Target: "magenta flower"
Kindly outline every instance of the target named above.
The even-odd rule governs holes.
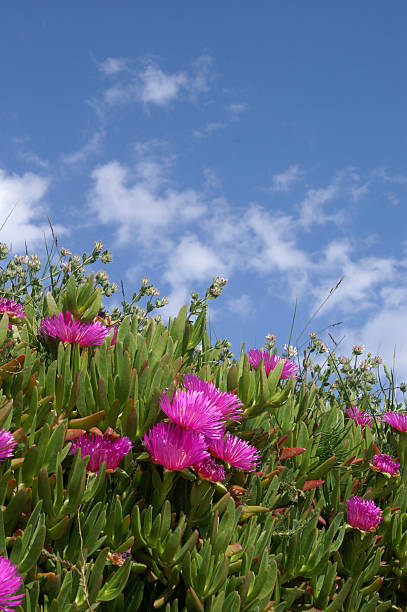
[[[0,460],[13,456],[14,450],[17,445],[17,443],[14,438],[12,434],[7,430],[1,429],[0,432]]]
[[[25,314],[23,306],[13,300],[0,297],[0,314],[8,313],[9,319],[15,320],[19,317],[21,319],[25,317]],[[12,324],[13,323],[9,322],[8,328],[10,329],[12,328]]]
[[[168,470],[182,470],[188,467],[198,464],[209,457],[205,440],[203,436],[175,425],[161,422],[154,426],[144,437],[144,441],[152,457],[153,462],[161,464]]]
[[[346,502],[347,504],[347,512],[348,524],[353,527],[365,531],[375,531],[379,523],[383,520],[382,511],[373,501],[364,499],[357,496],[349,498]]]
[[[20,605],[25,595],[24,594],[14,595],[22,587],[22,579],[16,566],[5,557],[0,556],[0,610],[6,612],[10,612],[18,606]]]
[[[400,463],[392,460],[390,456],[386,454],[377,454],[373,456],[373,463],[369,463],[372,470],[380,472],[394,476],[398,476],[399,474]]]
[[[93,434],[85,434],[72,441],[71,451],[74,455],[80,448],[82,457],[89,456],[89,461],[87,466],[87,470],[93,472],[98,472],[103,462],[105,462],[107,471],[115,471],[123,457],[130,451],[132,444],[128,437],[114,437],[110,435],[101,436]]]
[[[391,425],[391,426],[399,431],[403,432],[407,431],[407,415],[405,414],[394,412],[388,412],[383,415],[382,419]]]
[[[243,412],[241,408],[243,405],[239,397],[238,397],[233,393],[224,392],[214,386],[213,383],[205,381],[192,374],[185,374],[183,380],[185,388],[189,391],[196,391],[201,392],[211,400],[217,410],[222,414],[223,418],[231,421],[235,421],[239,422]]]
[[[216,464],[212,457],[208,457],[199,463],[193,466],[200,478],[214,482],[223,481],[225,480],[226,474],[225,469],[220,465]]]
[[[233,435],[228,432],[224,436],[219,439],[209,441],[209,450],[212,455],[228,463],[237,468],[247,471],[254,471],[260,458],[260,455],[255,447]]]
[[[249,363],[257,370],[262,359],[264,359],[265,372],[268,375],[282,359],[285,362],[282,370],[281,379],[297,378],[298,366],[296,363],[290,360],[286,360],[273,354],[261,351],[258,349],[252,349],[248,351]]]
[[[42,320],[39,331],[53,339],[58,339],[64,342],[81,346],[92,346],[102,344],[106,337],[110,332],[110,328],[103,325],[100,321],[88,323],[81,322],[72,318],[71,313],[67,311],[64,318],[62,313]]]
[[[220,438],[224,431],[224,422],[221,412],[217,410],[212,402],[203,392],[195,391],[187,391],[175,390],[172,401],[170,401],[164,390],[160,396],[160,406],[164,413],[175,423],[186,429],[194,431],[203,435],[209,438]]]
[[[356,404],[347,408],[346,411],[347,415],[357,424],[362,426],[362,430],[367,424],[371,429],[373,417],[364,411],[358,411]]]

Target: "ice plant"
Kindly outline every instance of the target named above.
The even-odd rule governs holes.
[[[390,456],[386,454],[377,454],[373,456],[373,460],[370,464],[370,468],[375,471],[381,472],[393,476],[398,476],[399,474],[400,463],[392,460]]]
[[[192,374],[184,374],[183,381],[186,390],[202,392],[207,397],[208,397],[215,407],[222,415],[227,420],[239,422],[243,412],[241,407],[243,405],[239,397],[232,393],[224,392],[214,386],[213,383],[205,381]]]
[[[382,511],[372,500],[368,500],[355,496],[350,498],[346,501],[347,505],[347,514],[348,524],[353,527],[365,531],[375,531],[380,522],[383,520]]]
[[[13,456],[14,449],[18,445],[14,438],[12,434],[7,430],[1,429],[0,432],[0,460]]]
[[[16,320],[19,318],[21,319],[25,317],[25,314],[23,306],[13,300],[0,297],[0,314],[8,313],[7,314],[11,320]],[[11,330],[12,326],[10,321],[8,326]]]
[[[123,457],[130,451],[132,445],[129,437],[117,437],[115,438],[110,435],[101,436],[93,434],[84,434],[72,442],[71,451],[74,455],[80,448],[82,457],[89,456],[89,461],[87,466],[87,470],[93,472],[98,472],[103,462],[106,462],[106,470],[115,471]]]
[[[168,470],[182,470],[186,468],[200,463],[204,460],[209,457],[205,440],[203,436],[175,425],[168,423],[158,423],[144,435],[144,441],[153,461],[162,465]]]
[[[363,410],[359,411],[356,405],[352,405],[354,406],[349,406],[346,410],[347,415],[357,424],[362,426],[362,430],[367,424],[371,429],[373,417]]]
[[[407,432],[407,414],[405,414],[394,412],[388,412],[383,415],[383,420],[390,424],[394,428],[402,432]]]
[[[175,390],[171,402],[164,390],[160,396],[160,407],[170,420],[184,428],[201,434],[208,438],[220,438],[224,431],[224,421],[221,412],[215,408],[213,403],[203,392],[183,390]]]
[[[228,432],[224,436],[219,439],[209,441],[209,449],[211,454],[215,457],[227,462],[231,465],[244,471],[254,471],[260,458],[260,455],[255,447]]]
[[[281,379],[297,378],[298,366],[294,361],[284,359],[275,355],[264,352],[258,349],[252,349],[248,351],[249,363],[257,370],[262,359],[264,360],[265,371],[267,375],[275,368],[278,363],[282,360],[284,361],[283,369],[281,375]]]
[[[99,321],[88,323],[83,322],[73,319],[71,313],[67,311],[64,317],[63,313],[55,314],[51,317],[42,320],[39,331],[53,339],[57,339],[72,344],[77,344],[80,346],[92,346],[102,344],[106,337],[110,332],[110,328],[105,326]]]
[[[223,481],[225,480],[226,474],[225,469],[220,465],[216,464],[212,457],[209,457],[196,464],[193,466],[200,478],[214,482]]]
[[[6,557],[0,556],[0,610],[6,612],[10,612],[18,606],[20,605],[24,597],[24,593],[18,595],[14,594],[22,587],[22,579],[15,565]]]

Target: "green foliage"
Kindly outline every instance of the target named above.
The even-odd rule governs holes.
[[[371,470],[369,463],[378,450],[401,456],[402,440],[375,417],[373,428],[357,426],[343,411],[349,404],[357,404],[375,416],[380,405],[400,409],[396,395],[373,385],[371,371],[330,354],[324,367],[316,358],[320,346],[314,338],[304,353],[304,366],[297,381],[281,379],[282,361],[266,376],[263,363],[254,371],[245,352],[235,361],[226,340],[211,344],[206,325],[207,301],[220,295],[226,279],[215,278],[203,299],[193,293],[189,311],[186,306],[167,324],[148,315],[166,300],[152,302],[158,291],[145,279],[128,304],[123,298],[122,309],[109,314],[101,299],[110,296],[112,287],[101,273],[84,275],[85,266],[112,258],[99,242],[90,255],[73,256],[61,248],[56,265],[50,256],[39,279],[38,259],[10,260],[0,276],[3,295],[24,303],[26,317],[9,328],[7,313],[0,320],[0,426],[13,432],[18,445],[13,458],[0,463],[0,552],[16,564],[25,584],[25,597],[19,611],[66,612],[92,610],[242,612],[309,610],[382,611],[404,609],[407,604],[407,479],[403,464],[399,476],[389,477]],[[243,421],[230,427],[234,433],[259,449],[263,461],[254,474],[229,467],[224,484],[205,481],[192,469],[171,473],[152,463],[143,441],[144,434],[164,416],[158,405],[162,389],[174,390],[181,383],[183,373],[193,373],[224,391],[237,393],[243,403]],[[98,317],[105,325],[117,324],[116,342],[111,346],[112,336],[97,348],[46,341],[37,331],[42,317],[69,310],[77,321],[89,322]],[[107,432],[130,437],[133,447],[113,473],[103,463],[97,474],[87,471],[89,457],[71,453],[71,441],[83,432]],[[377,533],[359,532],[346,523],[346,499],[357,494],[376,501],[384,511]],[[136,305],[143,297],[148,299],[144,312]]]

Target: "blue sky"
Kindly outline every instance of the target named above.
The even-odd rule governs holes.
[[[298,304],[293,340],[331,288],[344,275],[344,281],[307,330],[315,332],[339,320],[334,336],[342,339],[340,353],[359,342],[389,360],[396,344],[399,373],[407,379],[406,191],[407,187],[406,138],[407,79],[405,31],[407,8],[405,2],[347,1],[339,3],[267,0],[256,2],[108,2],[101,0],[32,3],[27,0],[3,5],[0,10],[0,218],[16,206],[0,237],[19,254],[26,239],[30,252],[41,252],[49,214],[62,244],[81,253],[99,238],[114,252],[111,280],[123,281],[129,293],[138,287],[141,276],[148,276],[170,300],[169,313],[175,313],[193,290],[203,290],[217,274],[230,278],[223,295],[210,310],[215,335],[230,338],[237,353],[241,344],[262,346],[266,333],[276,333],[280,346],[287,342],[296,299]]]

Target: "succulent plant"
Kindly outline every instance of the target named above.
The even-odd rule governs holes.
[[[278,356],[274,336],[264,350],[233,358],[227,340],[211,345],[206,328],[206,300],[217,298],[227,280],[217,276],[203,299],[194,293],[189,311],[186,306],[168,324],[150,316],[158,291],[144,278],[139,293],[110,313],[101,299],[110,296],[107,275],[85,275],[84,268],[100,260],[107,263],[112,256],[97,242],[91,255],[80,258],[61,248],[62,265],[49,263],[40,277],[37,258],[7,264],[0,279],[3,296],[24,308],[25,316],[12,317],[9,309],[0,318],[0,443],[4,451],[0,465],[0,607],[6,601],[20,611],[64,612],[94,610],[244,612],[307,610],[383,611],[404,609],[407,604],[407,495],[405,431],[390,424],[403,422],[403,407],[393,393],[381,397],[356,360],[353,364],[330,353],[325,369],[319,360],[320,346],[312,336],[301,367]],[[81,342],[78,335],[45,337],[43,319],[103,330],[97,342]],[[380,400],[387,411],[399,415],[388,422],[380,418]],[[148,298],[144,315],[135,306],[142,297]],[[362,427],[357,416],[363,413],[371,426]],[[359,513],[370,512],[368,521]]]

